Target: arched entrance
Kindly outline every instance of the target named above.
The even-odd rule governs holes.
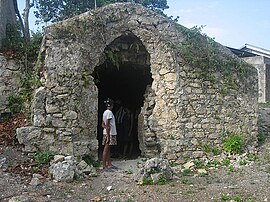
[[[146,87],[152,83],[153,79],[150,70],[150,57],[141,41],[135,35],[130,32],[126,32],[125,34],[117,38],[105,48],[104,52],[103,59],[100,65],[96,66],[92,75],[95,79],[95,83],[98,88],[98,113],[97,136],[99,144],[99,157],[101,156],[102,150],[102,133],[101,120],[102,114],[105,108],[103,101],[108,97],[115,101],[113,112],[116,118],[118,137],[118,145],[112,148],[112,157],[137,158],[140,154],[138,135],[138,116],[143,105]],[[127,117],[128,112],[133,121],[129,121]],[[131,134],[128,134],[127,129],[131,126]]]

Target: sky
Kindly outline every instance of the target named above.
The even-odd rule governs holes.
[[[166,0],[170,8],[164,11],[167,15],[176,17],[179,16],[178,23],[188,28],[196,26],[205,26],[202,31],[204,33],[213,38],[218,42],[225,46],[228,46],[234,48],[240,48],[247,44],[270,50],[270,1],[268,0]]]
[[[179,16],[178,23],[188,28],[196,26],[204,26],[202,32],[207,34],[209,37],[213,38],[218,42],[225,46],[228,46],[234,48],[240,48],[247,44],[270,50],[270,1],[268,0],[166,0],[170,8],[164,11],[167,15],[175,17]],[[30,18],[30,25],[31,29],[37,29],[34,16],[31,13]],[[25,0],[18,0],[19,10],[23,11]]]

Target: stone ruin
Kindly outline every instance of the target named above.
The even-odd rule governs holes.
[[[14,92],[18,92],[20,87],[20,82],[22,78],[21,67],[20,63],[13,59],[9,59],[4,56],[4,55],[0,53],[0,121],[1,121],[10,114],[9,102],[9,98]]]
[[[17,129],[17,137],[20,143],[25,144],[25,151],[32,152],[39,150],[49,150],[59,154],[81,157],[87,155],[97,158],[100,147],[100,118],[104,109],[103,100],[107,97],[124,102],[138,112],[138,130],[134,144],[134,150],[138,150],[141,156],[148,157],[158,157],[174,160],[185,158],[199,158],[205,156],[204,145],[210,145],[218,148],[222,148],[222,133],[226,131],[233,132],[245,136],[245,140],[248,145],[255,145],[257,133],[257,70],[246,64],[246,70],[250,73],[244,78],[237,78],[238,74],[234,73],[238,85],[228,93],[223,93],[226,77],[224,71],[213,72],[213,76],[217,79],[218,85],[195,75],[202,71],[199,67],[194,67],[185,62],[180,45],[186,40],[186,36],[178,29],[175,23],[162,16],[139,5],[128,3],[115,3],[47,27],[39,58],[39,65],[41,85],[34,94],[33,107],[33,125]],[[239,60],[226,49],[219,45],[221,58],[225,61],[229,58],[235,60],[235,70]]]

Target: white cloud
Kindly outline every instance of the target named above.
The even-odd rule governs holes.
[[[191,9],[181,9],[177,11],[179,14],[186,14],[191,13],[194,11]]]
[[[207,34],[209,37],[213,37],[218,40],[220,40],[224,38],[228,33],[227,30],[224,29],[219,27],[207,27],[207,26],[203,28],[202,32]]]

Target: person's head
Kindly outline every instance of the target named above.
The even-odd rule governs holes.
[[[107,108],[108,109],[112,109],[113,107],[114,101],[112,99],[108,98],[104,101],[104,103]]]

